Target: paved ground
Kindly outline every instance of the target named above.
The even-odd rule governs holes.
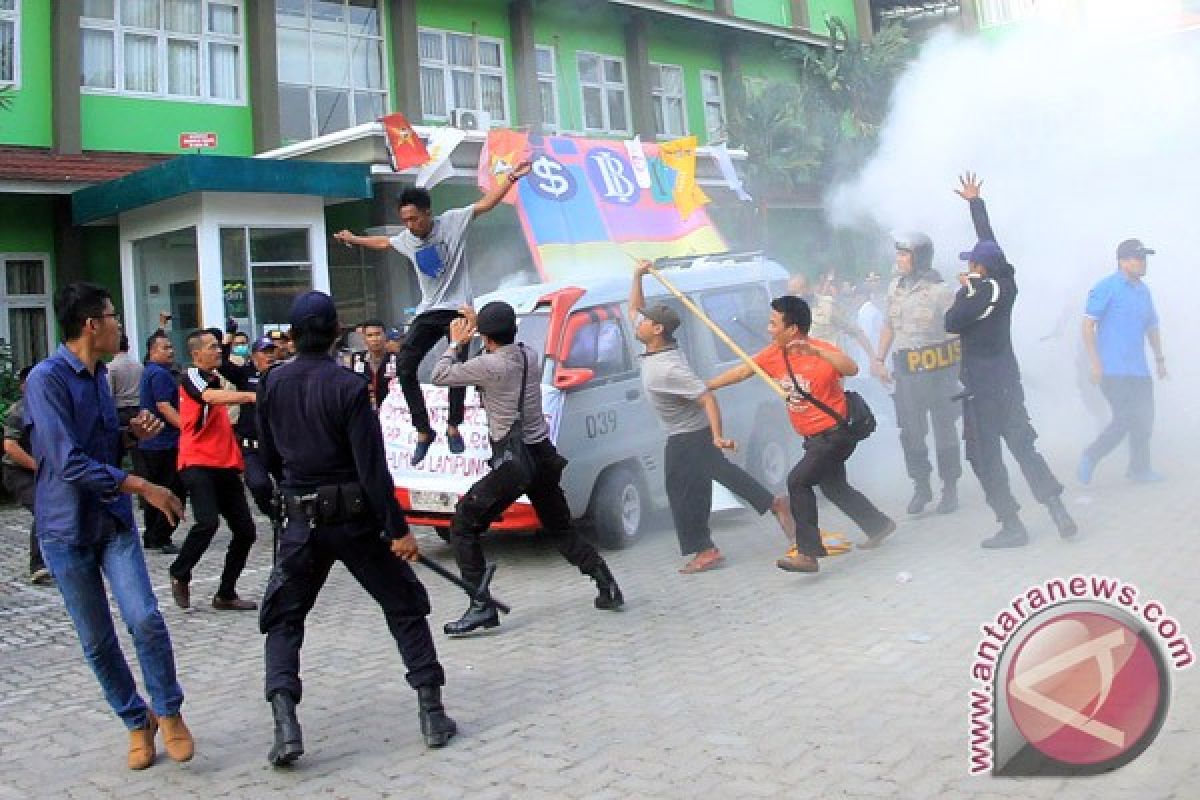
[[[0,511],[0,797],[126,797],[138,792],[175,797],[455,798],[845,797],[1190,798],[1200,796],[1199,735],[1193,713],[1200,702],[1200,674],[1175,674],[1171,712],[1159,738],[1140,759],[1114,774],[1085,780],[1008,780],[966,777],[968,671],[979,628],[1027,585],[1063,574],[1101,572],[1139,584],[1200,640],[1200,607],[1193,578],[1200,550],[1196,529],[1200,467],[1181,450],[1192,430],[1160,459],[1170,482],[1141,488],[1126,484],[1114,459],[1086,492],[1073,485],[1067,499],[1086,531],[1076,545],[1060,543],[1042,510],[1030,504],[1026,517],[1036,541],[1022,550],[988,554],[976,542],[993,527],[975,486],[965,483],[963,512],[906,522],[885,548],[829,559],[817,578],[784,574],[771,565],[781,549],[778,537],[751,514],[736,511],[717,520],[718,541],[730,558],[727,568],[700,576],[680,577],[673,537],[663,532],[609,558],[628,598],[628,610],[618,615],[592,610],[590,584],[530,537],[496,540],[489,551],[502,565],[495,590],[516,609],[496,634],[439,644],[448,675],[447,702],[462,735],[444,751],[427,751],[419,742],[414,703],[379,613],[343,570],[337,569],[311,618],[304,658],[307,697],[301,708],[308,753],[291,772],[272,771],[263,760],[272,734],[268,709],[261,698],[261,641],[253,616],[177,611],[165,590],[166,556],[148,557],[174,640],[199,755],[185,767],[163,761],[138,775],[123,768],[125,735],[106,709],[55,592],[25,585],[22,537],[28,519],[21,511]],[[854,460],[852,470],[887,509],[901,510],[907,490],[876,479],[898,456],[885,432]],[[449,585],[430,577],[436,626],[460,613],[464,600]],[[267,577],[269,533],[264,526],[242,586],[247,595],[260,590]],[[206,601],[218,566],[211,556],[200,566],[193,593]],[[1072,450],[1050,442],[1064,481],[1073,465]],[[425,552],[449,564],[449,549],[427,532]],[[844,530],[845,520],[829,510],[828,527]]]

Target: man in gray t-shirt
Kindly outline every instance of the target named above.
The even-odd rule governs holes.
[[[377,250],[395,249],[411,262],[421,291],[421,297],[398,356],[397,376],[418,435],[417,445],[411,460],[413,467],[424,460],[436,435],[432,429],[417,374],[420,363],[437,342],[447,337],[450,323],[459,315],[459,308],[473,303],[465,247],[467,229],[474,219],[496,207],[518,180],[530,171],[530,163],[524,160],[498,181],[497,186],[472,205],[433,215],[431,198],[428,190],[417,188],[404,189],[398,201],[400,217],[406,230],[396,236],[358,236],[345,229],[333,235],[348,246],[358,245]],[[447,446],[451,453],[463,453],[465,443],[458,428],[465,415],[465,388],[450,389],[447,428]]]
[[[772,510],[788,538],[795,538],[787,498],[777,497],[740,467],[724,457],[722,449],[734,450],[736,444],[723,436],[719,405],[703,381],[694,373],[673,337],[681,322],[677,313],[665,304],[647,308],[641,283],[651,264],[641,260],[635,272],[629,308],[636,336],[645,346],[640,367],[644,386],[667,434],[664,461],[665,487],[682,554],[694,556],[679,572],[689,574],[717,568],[724,558],[713,542],[708,522],[712,499],[712,484],[715,480],[746,501],[762,515]],[[782,568],[789,569],[787,556],[776,563]]]

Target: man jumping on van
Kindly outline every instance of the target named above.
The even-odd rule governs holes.
[[[664,479],[668,500],[682,555],[694,557],[679,570],[686,575],[717,568],[725,558],[713,543],[708,522],[712,498],[712,482],[717,481],[752,506],[761,515],[771,510],[794,545],[794,527],[787,497],[774,497],[770,491],[739,466],[725,458],[721,449],[735,450],[735,441],[724,438],[720,409],[715,397],[691,368],[673,337],[681,322],[677,313],[663,303],[647,309],[641,281],[653,265],[642,259],[636,266],[628,308],[637,339],[645,346],[641,368],[642,383],[667,434],[664,458]],[[790,555],[776,562],[783,570],[794,568]]]

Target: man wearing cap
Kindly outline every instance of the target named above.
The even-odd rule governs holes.
[[[465,246],[467,229],[473,220],[495,208],[517,182],[531,170],[530,161],[523,161],[498,180],[495,187],[472,205],[433,215],[429,191],[419,188],[410,188],[403,191],[398,201],[400,216],[406,229],[398,236],[358,236],[347,230],[339,231],[334,237],[349,246],[358,245],[377,250],[395,249],[411,262],[422,294],[400,352],[399,379],[417,436],[417,444],[410,462],[414,467],[424,460],[436,436],[431,426],[417,372],[424,357],[448,332],[450,322],[459,315],[459,307],[471,304],[473,297],[470,286]],[[453,453],[464,453],[465,443],[458,427],[463,421],[465,410],[465,388],[457,387],[449,391],[449,409],[446,432],[448,450]]]
[[[380,320],[372,319],[361,324],[367,350],[352,354],[351,370],[367,379],[369,395],[373,409],[377,411],[382,406],[397,375],[398,356],[388,351],[386,328]]]
[[[486,569],[480,537],[520,495],[527,495],[547,535],[552,536],[563,557],[596,582],[598,593],[593,604],[600,610],[617,610],[623,605],[623,596],[605,560],[575,529],[560,480],[567,461],[554,448],[543,412],[541,392],[541,363],[537,352],[514,343],[517,331],[515,311],[508,303],[491,302],[475,313],[469,306],[461,309],[463,316],[450,323],[450,346],[435,364],[431,380],[435,385],[455,387],[477,386],[482,393],[493,454],[515,424],[521,423],[522,438],[536,466],[532,478],[526,483],[510,461],[496,465],[461,497],[450,526],[450,539],[462,577],[473,586],[480,586]],[[480,627],[496,627],[499,623],[496,607],[475,599],[460,619],[443,626],[449,635],[465,634]],[[481,336],[485,352],[465,362],[458,361],[459,348],[465,348],[477,329]],[[524,392],[524,407],[519,405]]]
[[[919,514],[933,498],[927,436],[932,423],[938,474],[942,482],[942,494],[935,511],[944,515],[958,508],[957,483],[962,473],[956,424],[960,408],[952,398],[960,392],[958,373],[962,347],[957,336],[947,336],[943,320],[954,299],[954,292],[933,267],[934,245],[927,235],[914,232],[895,238],[897,275],[889,285],[886,316],[878,340],[878,351],[871,368],[880,381],[894,388],[894,400],[907,472],[915,487],[907,509],[909,514]],[[886,360],[894,345],[891,370]]]
[[[445,714],[441,698],[444,676],[426,618],[430,610],[428,594],[408,563],[420,556],[417,543],[395,498],[391,475],[387,467],[381,429],[369,401],[366,380],[335,364],[329,351],[339,332],[336,309],[330,296],[313,290],[297,297],[289,314],[299,355],[293,361],[273,367],[260,381],[258,392],[260,451],[269,471],[279,481],[285,500],[286,523],[279,540],[275,566],[263,598],[259,629],[265,634],[265,695],[274,712],[275,738],[267,759],[275,766],[287,766],[305,752],[295,708],[302,698],[299,664],[305,621],[335,561],[341,562],[380,607],[405,665],[407,683],[417,691],[420,728],[428,747],[443,747],[456,732],[455,722]],[[387,715],[378,716],[379,736],[394,734]],[[379,711],[379,697],[362,701],[368,711]]]
[[[946,332],[960,335],[962,344],[963,430],[966,455],[984,491],[986,499],[1002,526],[998,533],[980,543],[988,549],[1022,546],[1028,542],[1028,533],[1018,514],[1020,506],[1011,493],[1001,445],[1006,445],[1020,467],[1036,500],[1045,505],[1064,540],[1075,536],[1078,528],[1061,501],[1062,487],[1035,446],[1036,433],[1026,412],[1019,368],[1011,342],[1011,316],[1017,292],[1014,269],[996,241],[980,191],[981,183],[972,172],[960,177],[961,188],[956,191],[969,205],[978,240],[973,250],[959,254],[961,259],[968,262],[969,272],[958,277],[961,286],[944,318]]]
[[[1108,425],[1083,453],[1078,468],[1078,479],[1085,484],[1090,483],[1096,464],[1128,435],[1130,454],[1128,477],[1136,482],[1154,482],[1163,478],[1152,469],[1149,449],[1154,417],[1153,382],[1144,351],[1147,341],[1155,357],[1156,376],[1161,380],[1167,377],[1157,315],[1151,294],[1143,279],[1147,270],[1147,257],[1156,253],[1137,239],[1128,239],[1117,247],[1118,270],[1095,285],[1088,295],[1083,326],[1083,336],[1090,365],[1091,380],[1100,387],[1111,409],[1112,417]]]
[[[669,504],[682,555],[692,557],[679,571],[687,575],[716,568],[725,560],[711,538],[709,523],[713,480],[718,482],[751,505],[760,515],[773,511],[786,536],[794,541],[787,497],[774,497],[770,491],[740,467],[725,458],[721,449],[735,450],[735,443],[723,436],[721,412],[717,400],[691,368],[673,336],[682,321],[674,310],[662,304],[647,308],[641,283],[652,264],[640,260],[635,270],[628,311],[638,340],[645,346],[641,368],[642,382],[667,434],[664,455],[664,478]],[[780,568],[788,569],[789,555],[778,561]]]
[[[388,330],[386,346],[386,352],[393,355],[397,354],[401,351],[405,337],[403,332],[398,328],[393,327]]]
[[[253,403],[243,403],[233,427],[241,451],[244,465],[243,478],[259,511],[269,517],[273,517],[272,499],[274,491],[274,485],[263,463],[260,455],[256,411]],[[248,349],[248,362],[239,365],[224,359],[218,370],[223,378],[230,382],[238,391],[256,393],[261,377],[275,362],[277,349],[275,341],[268,334],[257,338]]]

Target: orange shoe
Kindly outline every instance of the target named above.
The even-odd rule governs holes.
[[[714,547],[698,553],[686,564],[678,571],[683,574],[693,574],[717,568],[724,562],[724,558],[718,549]]]
[[[160,718],[159,722],[162,728],[164,747],[169,757],[173,760],[180,763],[190,761],[194,754],[194,741],[191,733],[180,714]]]
[[[144,770],[153,764],[156,757],[155,736],[158,728],[156,716],[149,711],[145,727],[129,731],[129,746],[127,764],[131,770]]]

